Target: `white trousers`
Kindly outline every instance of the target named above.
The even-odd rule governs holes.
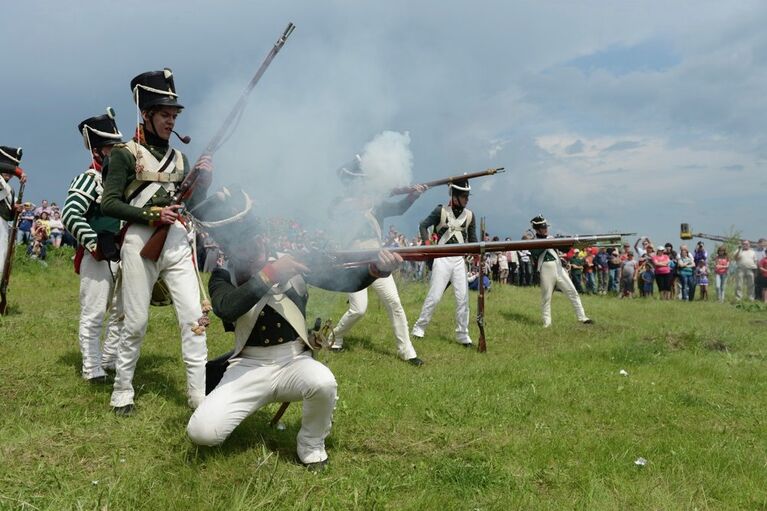
[[[468,286],[466,264],[462,256],[436,258],[433,263],[429,291],[422,307],[420,315],[413,328],[413,334],[419,337],[423,336],[426,328],[431,320],[435,309],[442,297],[448,284],[451,283],[454,291],[456,302],[456,341],[461,344],[468,344],[472,342],[468,333],[469,308],[468,303]]]
[[[753,269],[738,266],[736,270],[736,282],[735,297],[739,302],[744,296],[752,301],[754,300],[755,286],[755,277]]]
[[[334,346],[343,347],[343,336],[365,315],[368,304],[368,288],[375,290],[386,309],[393,328],[397,344],[398,354],[401,359],[408,360],[417,356],[414,348],[410,339],[406,315],[401,303],[394,278],[390,276],[376,280],[367,288],[348,295],[349,308],[338,322],[334,330],[335,341]]]
[[[7,252],[8,246],[8,241],[10,233],[10,227],[8,222],[0,217],[0,279],[2,279],[5,266]]]
[[[116,361],[118,346],[123,327],[123,314],[119,267],[117,263],[106,261],[97,261],[86,249],[80,268],[80,288],[79,297],[81,309],[79,328],[79,344],[82,357],[82,378],[87,379],[106,376],[104,369],[114,369]],[[100,340],[103,322],[108,313],[103,349],[102,350]],[[113,275],[118,281],[113,281]]]
[[[540,280],[542,303],[543,324],[547,328],[551,323],[551,300],[555,287],[562,291],[570,301],[575,311],[578,320],[582,322],[588,319],[583,308],[580,298],[568,274],[554,261],[542,262],[540,273]]]
[[[187,230],[177,221],[170,229],[161,255],[157,262],[142,258],[139,253],[154,231],[152,227],[141,225],[131,225],[127,230],[121,250],[123,284],[122,289],[125,316],[123,337],[119,345],[114,388],[111,399],[111,405],[116,407],[132,404],[134,400],[133,378],[148,322],[151,295],[154,284],[160,277],[164,280],[171,294],[181,332],[181,348],[187,376],[187,394],[189,406],[195,408],[203,400],[205,387],[205,365],[207,357],[206,334],[197,335],[190,329],[202,315],[198,283],[193,264],[191,247],[186,237]]]
[[[221,444],[244,419],[268,403],[303,401],[302,424],[297,437],[297,451],[299,459],[304,463],[322,462],[328,457],[325,448],[325,438],[330,434],[333,412],[337,397],[337,383],[330,369],[312,358],[310,352],[301,340],[268,347],[246,347],[240,357],[232,360],[221,381],[196,410],[188,423],[187,432],[193,442],[200,445],[212,446]]]

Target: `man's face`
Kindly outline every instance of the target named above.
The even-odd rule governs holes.
[[[44,208],[48,207],[48,201],[46,200],[42,200],[41,205]]]
[[[176,119],[181,109],[175,107],[163,106],[148,112],[142,112],[142,116],[145,122],[145,127],[152,131],[159,137],[164,140],[168,141],[175,126]]]
[[[453,195],[453,201],[455,206],[460,206],[458,207],[464,208],[467,206],[469,199],[469,194],[467,193],[462,193],[458,194]]]
[[[242,239],[235,241],[228,247],[229,257],[235,267],[240,271],[248,271],[251,273],[257,273],[266,264],[268,255],[268,250],[264,239],[258,235],[245,234]]]
[[[4,172],[3,171],[0,175],[6,182],[10,181],[12,174]]]
[[[742,243],[742,248],[745,250],[749,250],[750,248],[750,241],[747,240],[743,240]]]
[[[114,147],[112,145],[108,145],[100,148],[101,155],[105,157],[109,155]]]
[[[544,227],[539,227],[535,228],[535,232],[540,235],[545,236],[549,235],[548,234],[548,226],[542,226]]]

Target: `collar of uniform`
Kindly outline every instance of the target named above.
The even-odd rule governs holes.
[[[161,138],[149,130],[145,126],[143,130],[144,140],[143,142],[147,145],[166,151],[169,146],[169,141]]]

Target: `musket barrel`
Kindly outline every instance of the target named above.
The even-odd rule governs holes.
[[[497,168],[489,168],[485,170],[471,173],[465,173],[461,175],[453,176],[423,183],[419,183],[424,186],[431,187],[447,184],[460,179],[470,179],[497,174],[505,171],[504,167],[499,167]],[[391,190],[390,195],[391,196],[406,194],[412,192],[417,185],[409,185],[411,186],[399,187]]]
[[[616,242],[621,240],[621,234],[604,234],[600,235],[582,235],[570,237],[537,239],[510,241],[484,242],[457,244],[403,247],[391,247],[386,249],[398,254],[405,260],[426,260],[443,257],[473,255],[483,252],[500,252],[522,250],[556,248],[568,248],[574,246],[589,246],[597,243]],[[357,266],[374,262],[377,258],[378,250],[346,250],[342,251],[333,251],[328,254],[332,260],[341,265],[347,267]]]
[[[290,22],[278,40],[274,43],[273,47],[267,55],[259,68],[242,92],[239,98],[218,130],[212,138],[206,147],[203,154],[207,154],[211,155],[219,149],[227,137],[227,134],[231,133],[239,118],[245,106],[248,96],[260,80],[262,76],[295,28],[294,24]]]

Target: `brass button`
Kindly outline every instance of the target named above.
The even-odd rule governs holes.
[[[263,311],[261,311],[260,314],[261,317],[264,317],[265,316],[265,312]]]
[[[281,327],[281,323],[279,322],[277,322],[276,325],[277,328],[280,328]]]
[[[261,331],[265,331],[266,330],[266,326],[264,325],[261,326]]]
[[[277,342],[280,343],[284,342],[283,341],[283,338],[279,337],[281,338],[278,338]]]
[[[269,339],[265,339],[264,342],[264,344],[269,344],[270,342],[270,340]]]

